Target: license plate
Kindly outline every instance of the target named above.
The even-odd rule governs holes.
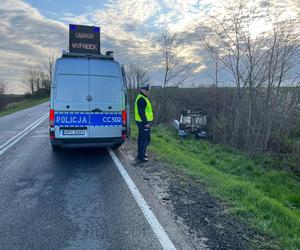
[[[74,129],[74,130],[69,129],[67,130],[62,130],[62,134],[65,135],[85,135],[85,131],[87,130],[79,129]]]

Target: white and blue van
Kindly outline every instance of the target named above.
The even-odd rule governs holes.
[[[118,62],[116,62],[110,54],[106,55],[88,55],[67,53],[63,53],[62,57],[56,60],[51,88],[50,107],[49,122],[50,120],[50,141],[53,149],[69,146],[74,147],[118,147],[124,142],[129,126],[129,105],[127,99],[127,93],[125,72]]]

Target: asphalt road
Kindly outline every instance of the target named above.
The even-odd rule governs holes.
[[[0,249],[161,249],[161,245],[156,234],[154,233],[109,154],[106,149],[65,149],[54,154],[49,143],[48,126],[48,119],[45,120],[16,143],[0,155]],[[48,112],[47,103],[0,118],[0,147],[11,138]]]

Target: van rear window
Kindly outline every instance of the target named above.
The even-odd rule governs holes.
[[[74,101],[78,102],[79,101],[85,101],[87,96],[89,95],[89,77],[86,75],[58,75],[58,78],[56,92],[56,100],[59,101],[70,101],[70,102]]]
[[[122,90],[121,82],[119,77],[105,76],[90,76],[90,92],[93,97],[93,101],[105,103],[120,103],[122,97],[122,93],[121,88]]]

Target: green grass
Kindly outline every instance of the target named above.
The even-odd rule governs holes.
[[[49,99],[48,97],[44,98],[46,97],[42,98],[39,98],[24,100],[13,104],[8,107],[3,111],[0,112],[0,117],[3,116],[19,111],[36,105],[43,103],[50,100]]]
[[[290,145],[295,147],[299,149],[300,149],[300,138],[298,137],[294,138],[290,138],[289,140],[289,143]]]
[[[173,130],[161,126],[153,129],[150,150],[156,153],[160,158],[169,162],[173,166],[182,170],[186,174],[195,177],[208,184],[209,189],[212,194],[226,201],[232,213],[246,221],[251,226],[257,230],[274,238],[274,248],[293,249],[300,249],[300,182],[299,178],[291,173],[282,170],[277,166],[278,162],[266,156],[252,158],[247,154],[223,145],[217,145],[204,140],[180,139]],[[136,136],[136,129],[134,125],[131,135]]]

